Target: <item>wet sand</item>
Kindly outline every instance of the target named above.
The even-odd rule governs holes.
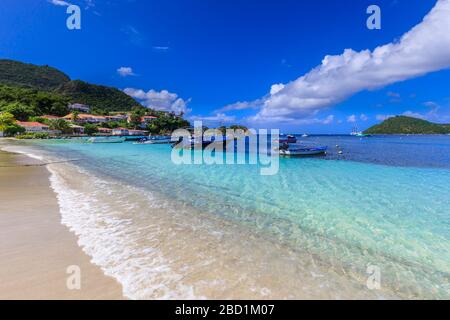
[[[100,268],[90,263],[90,257],[85,254],[77,244],[77,237],[60,223],[61,218],[56,197],[49,184],[49,173],[45,166],[34,166],[40,162],[22,155],[0,151],[0,299],[123,299],[121,285],[113,278],[105,276]],[[67,272],[68,266],[79,266],[81,274],[81,289],[68,290],[67,281],[70,276]]]

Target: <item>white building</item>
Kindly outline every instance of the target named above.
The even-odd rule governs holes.
[[[129,130],[125,128],[116,128],[112,130],[112,135],[120,136],[125,135],[129,135]]]
[[[17,125],[18,125],[24,128],[27,133],[50,133],[49,125],[48,127],[47,125],[37,122],[23,122],[17,121]]]
[[[78,114],[76,119],[75,122],[80,123],[95,123],[93,124],[99,123],[103,123],[108,122],[107,118],[104,116],[100,116],[88,114]],[[68,115],[62,118],[65,119],[67,121],[73,121],[73,115],[72,113]]]
[[[87,105],[82,104],[78,103],[73,103],[75,104],[69,104],[69,106],[68,106],[70,110],[75,110],[87,113],[90,112],[90,107]]]

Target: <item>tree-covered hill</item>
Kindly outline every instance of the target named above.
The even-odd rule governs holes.
[[[387,119],[380,124],[374,126],[365,131],[364,133],[369,134],[450,134],[450,124],[440,124],[432,123],[428,121],[411,117],[403,116],[398,116]]]
[[[62,72],[52,67],[46,66],[38,66],[11,60],[0,60],[0,83],[8,85],[47,91],[53,90],[71,80],[68,76]]]
[[[44,96],[46,91],[54,96],[59,96],[62,100],[66,100],[71,103],[80,103],[89,105],[95,110],[107,112],[116,111],[130,111],[134,106],[142,106],[131,97],[116,88],[91,84],[79,80],[73,81],[64,73],[54,68],[47,66],[38,66],[11,60],[0,60],[0,85],[3,85],[3,91],[15,88],[19,89],[24,88],[34,90],[35,94],[40,91]],[[17,96],[17,91],[11,92],[11,96]],[[3,96],[7,96],[7,92],[3,92]],[[10,99],[7,100],[11,103],[15,102]],[[31,91],[27,92],[28,97]]]
[[[75,80],[66,83],[60,86],[55,92],[61,95],[69,98],[71,102],[86,104],[96,109],[107,111],[130,111],[133,107],[141,105],[131,97],[116,88],[90,84],[79,80]]]

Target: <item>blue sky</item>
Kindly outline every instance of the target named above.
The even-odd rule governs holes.
[[[0,58],[9,58],[37,64],[47,64],[61,69],[73,78],[120,88],[146,104],[160,109],[185,110],[190,120],[203,119],[208,125],[242,123],[252,127],[275,127],[287,131],[319,133],[348,132],[357,124],[362,130],[388,116],[405,113],[435,121],[450,122],[450,76],[448,54],[450,40],[446,36],[437,43],[429,39],[439,36],[439,28],[449,30],[440,20],[447,14],[448,0],[441,0],[442,6],[428,25],[415,33],[409,43],[403,44],[401,37],[415,26],[436,6],[437,0],[318,0],[312,1],[286,0],[232,1],[180,0],[67,0],[3,0],[0,15]],[[358,54],[363,50],[400,42],[399,47],[391,50],[378,71],[373,69],[375,58]],[[368,30],[366,8],[372,4],[378,4],[382,11],[382,30]],[[68,30],[66,26],[68,2],[81,6],[81,30]],[[356,74],[352,68],[362,59],[368,59]],[[321,63],[327,55],[337,56],[326,66]],[[283,84],[281,91],[271,90],[273,84]],[[319,77],[310,72],[321,66]],[[330,72],[328,67],[336,64],[341,67]],[[315,89],[314,93],[305,93],[304,87]],[[308,80],[297,80],[308,73]],[[346,55],[344,49],[353,49]]]

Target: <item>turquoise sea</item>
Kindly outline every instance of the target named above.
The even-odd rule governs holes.
[[[318,144],[330,146],[327,157],[294,159],[280,159],[279,172],[273,176],[261,176],[259,165],[176,165],[171,162],[171,145],[138,145],[128,142],[121,144],[90,144],[73,141],[18,142],[8,149],[29,153],[47,162],[66,161],[49,165],[52,185],[58,196],[63,222],[78,235],[80,245],[107,274],[115,277],[124,287],[124,293],[131,298],[279,298],[284,299],[307,298],[380,298],[417,298],[421,299],[450,298],[450,136],[399,136],[360,138],[344,136],[314,136],[302,139],[305,144]]]

